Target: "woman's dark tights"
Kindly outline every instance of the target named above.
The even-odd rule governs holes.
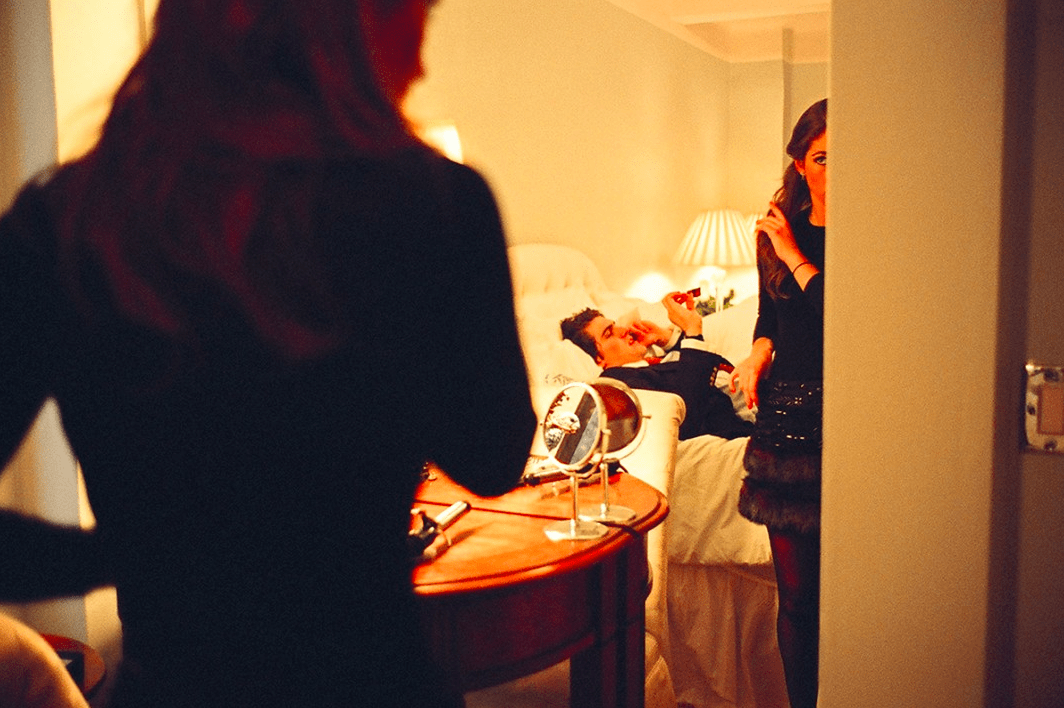
[[[787,530],[770,530],[769,534],[778,586],[779,604],[777,624],[778,640],[791,708],[815,708],[818,691],[820,537],[819,532],[805,533]]]

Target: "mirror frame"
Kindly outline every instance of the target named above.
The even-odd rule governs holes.
[[[606,408],[601,395],[592,385],[582,382],[573,382],[566,385],[557,393],[547,410],[542,423],[544,441],[549,459],[560,468],[571,472],[580,470],[592,464],[593,459],[601,453],[602,422]],[[594,438],[584,455],[577,459],[564,462],[557,457],[557,453],[562,443],[558,442],[552,446],[551,432],[562,429],[555,416],[557,408],[571,396],[574,391],[579,391],[581,396],[576,405],[577,409],[584,403],[584,397],[589,397],[593,405],[593,410],[588,413],[594,416],[596,429],[590,433]],[[579,431],[582,443],[588,432],[588,421],[581,420]],[[563,438],[574,433],[562,431]]]

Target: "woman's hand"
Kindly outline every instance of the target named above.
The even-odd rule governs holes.
[[[758,221],[756,227],[759,232],[763,231],[768,235],[777,256],[791,272],[799,286],[804,290],[809,280],[820,271],[815,265],[808,261],[798,246],[789,222],[773,201],[770,205],[770,213]]]
[[[798,246],[789,222],[780,209],[774,202],[770,202],[770,213],[757,221],[756,228],[758,232],[765,232],[772,244],[777,256],[792,271],[797,265],[806,260]]]
[[[758,383],[766,376],[771,365],[773,353],[773,342],[764,336],[755,341],[750,355],[736,366],[730,377],[730,389],[733,394],[738,390],[742,392],[746,400],[748,408],[752,409],[758,405]]]

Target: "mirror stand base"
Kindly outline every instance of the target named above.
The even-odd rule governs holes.
[[[579,515],[580,520],[588,521],[622,523],[633,520],[636,516],[635,510],[622,506],[601,504],[594,507],[586,507]]]
[[[607,533],[607,527],[593,521],[574,519],[553,522],[544,526],[544,532],[551,541],[588,540],[600,538]]]

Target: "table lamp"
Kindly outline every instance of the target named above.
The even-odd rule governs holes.
[[[719,289],[728,268],[756,264],[756,243],[750,218],[733,209],[717,209],[702,212],[696,216],[673,258],[673,264],[697,268],[692,280],[700,285],[704,284],[714,297],[714,312],[721,310]]]

